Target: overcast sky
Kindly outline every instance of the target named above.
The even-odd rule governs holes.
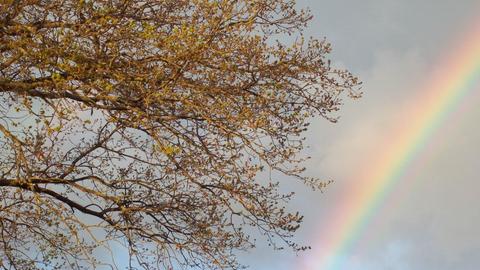
[[[435,67],[448,54],[447,49],[462,41],[454,39],[466,29],[475,16],[480,17],[480,0],[329,0],[310,1],[302,0],[298,5],[310,7],[315,17],[306,34],[319,38],[326,37],[333,45],[334,52],[332,58],[338,65],[346,67],[359,76],[364,83],[363,87],[364,95],[360,101],[345,101],[339,124],[331,124],[317,118],[307,136],[312,159],[308,164],[307,173],[320,177],[335,179],[335,183],[323,193],[314,193],[298,186],[286,186],[300,192],[292,203],[292,208],[300,210],[305,216],[304,225],[299,232],[297,240],[302,243],[312,245],[312,251],[304,253],[297,257],[289,252],[274,252],[267,248],[261,247],[241,258],[254,269],[267,270],[302,269],[302,262],[313,262],[321,249],[326,225],[339,204],[348,199],[344,196],[355,179],[355,175],[363,170],[372,170],[373,164],[364,164],[368,156],[377,154],[377,143],[385,140],[405,119],[407,104],[420,96],[421,86]],[[384,202],[385,206],[375,214],[373,220],[362,233],[361,240],[342,256],[343,265],[342,270],[367,270],[402,269],[423,270],[480,269],[480,159],[477,154],[480,147],[480,102],[479,95],[472,95],[459,115],[442,124],[431,138],[436,141],[434,149],[429,150],[428,160],[424,158],[417,174],[401,181]],[[480,84],[474,90],[480,91]]]

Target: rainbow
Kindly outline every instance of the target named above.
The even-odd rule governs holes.
[[[408,122],[402,129],[396,130],[386,143],[381,145],[381,150],[374,159],[369,162],[369,167],[364,172],[356,174],[355,185],[345,197],[346,201],[335,210],[335,215],[324,229],[319,234],[321,238],[319,245],[321,250],[311,253],[300,268],[310,270],[343,270],[344,260],[352,249],[359,244],[359,240],[364,236],[366,229],[373,221],[379,211],[393,194],[393,190],[403,181],[407,181],[408,175],[415,165],[416,160],[426,149],[432,139],[435,132],[460,109],[469,96],[479,94],[480,90],[480,20],[470,24],[469,30],[459,36],[455,45],[448,52],[447,57],[443,57],[425,83],[418,88],[418,93],[411,105]]]

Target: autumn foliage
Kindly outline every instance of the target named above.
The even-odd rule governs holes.
[[[283,173],[315,187],[322,187],[325,183],[302,175],[302,135],[312,117],[322,116],[332,122],[345,94],[356,98],[359,82],[348,71],[334,69],[326,57],[332,48],[325,40],[305,39],[301,33],[311,17],[307,11],[299,10],[290,0],[94,0],[28,0],[18,1],[0,0],[0,266],[9,269],[90,269],[116,263],[107,254],[115,259],[119,245],[127,249],[131,268],[159,269],[182,268],[230,269],[238,267],[234,251],[253,247],[254,242],[246,231],[258,230],[276,247],[288,246],[303,249],[290,240],[303,218],[297,213],[290,213],[283,208],[292,194],[280,194],[276,179],[255,177],[262,170]]]

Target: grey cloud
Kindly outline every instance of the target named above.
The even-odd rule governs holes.
[[[363,1],[331,0],[327,1],[299,1],[299,5],[309,5],[316,17],[308,34],[318,37],[326,36],[333,44],[334,52],[333,57],[339,64],[353,69],[364,82],[365,96],[357,102],[347,101],[341,113],[341,121],[333,126],[322,119],[315,120],[308,134],[309,154],[313,157],[307,165],[307,173],[317,176],[336,179],[335,183],[324,193],[315,193],[295,185],[287,184],[287,188],[295,188],[299,194],[292,204],[292,208],[301,210],[306,216],[304,225],[297,238],[302,243],[315,243],[313,250],[298,258],[287,252],[272,252],[267,248],[262,247],[246,259],[253,269],[296,269],[299,261],[313,255],[322,243],[315,242],[335,207],[343,200],[342,195],[354,180],[350,175],[365,166],[365,155],[372,155],[372,149],[400,126],[409,124],[405,116],[412,99],[418,98],[419,87],[442,57],[449,45],[457,42],[453,39],[474,15],[478,1],[457,1],[437,0],[413,1],[373,0]],[[415,270],[432,269],[444,270],[451,269],[474,270],[479,268],[480,259],[477,255],[480,251],[480,191],[478,151],[480,147],[480,127],[476,124],[480,116],[480,99],[479,95],[460,105],[463,111],[448,119],[431,138],[435,145],[427,145],[427,151],[417,158],[420,170],[399,183],[371,225],[371,229],[366,231],[364,237],[368,243],[362,243],[361,249],[353,249],[345,259],[344,269],[352,270],[409,269]]]

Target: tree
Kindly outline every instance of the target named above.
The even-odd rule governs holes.
[[[290,240],[303,218],[300,214],[287,212],[284,205],[293,194],[281,194],[276,179],[260,179],[255,175],[264,170],[290,175],[314,187],[323,187],[326,183],[303,175],[301,151],[309,118],[321,115],[332,122],[345,94],[357,98],[358,80],[347,71],[333,68],[326,57],[332,48],[326,40],[304,39],[302,33],[311,17],[307,10],[298,10],[291,0],[98,0],[92,1],[0,0],[0,168],[0,261],[3,268],[25,269],[90,268],[113,263],[94,255],[102,249],[114,249],[116,243],[128,247],[131,266],[145,269],[196,268],[219,269],[239,268],[234,251],[254,247],[254,242],[245,231],[252,228],[260,231],[271,244],[278,248],[289,246],[295,250],[304,249]],[[281,42],[276,39],[290,35],[292,42]]]

